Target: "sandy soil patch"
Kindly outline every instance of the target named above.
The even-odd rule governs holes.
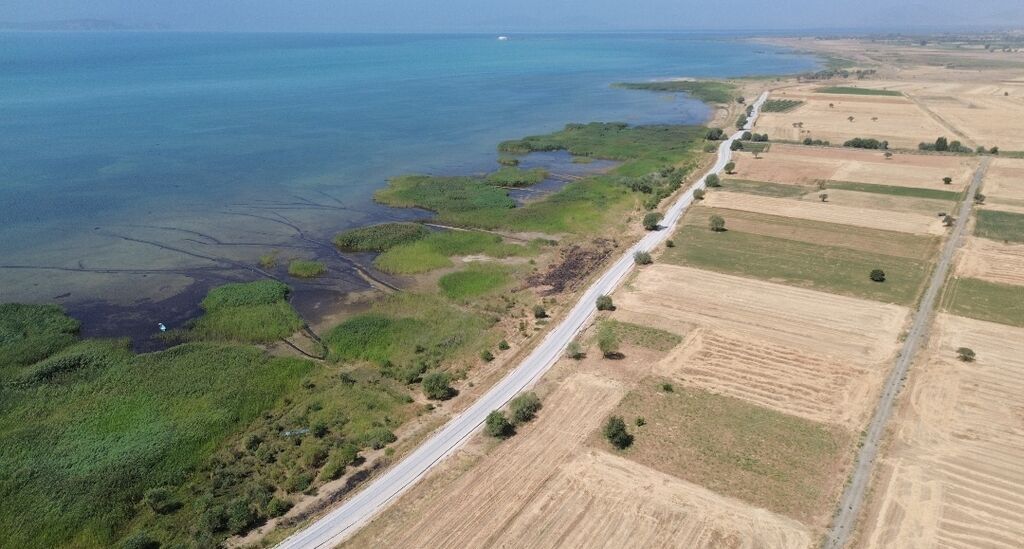
[[[698,486],[613,455],[592,450],[565,464],[537,496],[509,525],[497,545],[535,548],[574,547],[582,548],[603,547],[758,548],[806,548],[812,546],[813,537],[806,527],[798,522],[720,495]]]
[[[982,238],[969,237],[966,244],[961,251],[963,255],[958,258],[956,274],[958,277],[975,278],[1006,284],[1024,285],[1024,245],[1016,244],[1005,244]]]
[[[1024,208],[1024,160],[999,158],[993,160],[985,176],[983,183],[983,193],[986,197],[986,204],[996,209]]]
[[[771,99],[792,99],[804,101],[803,105],[787,113],[765,113],[757,120],[757,128],[776,140],[801,141],[806,138],[825,140],[837,145],[855,137],[872,138],[889,141],[891,148],[916,149],[920,142],[933,142],[938,136],[949,135],[949,131],[905,97],[856,95],[816,93],[816,89],[828,84],[815,83],[811,85],[780,90],[771,94]],[[794,127],[794,123],[802,123],[802,127]],[[869,87],[880,87],[873,82]]]
[[[679,326],[700,326],[741,338],[750,337],[785,347],[814,350],[818,354],[868,366],[890,359],[898,347],[896,339],[908,316],[908,310],[904,307],[787,286],[692,268],[663,264],[656,264],[642,269],[630,290],[617,292],[615,299],[619,319],[683,333],[692,331]]]
[[[1020,396],[1024,390],[1024,329],[941,314],[937,319],[928,353],[915,368],[901,409],[893,424],[895,439],[882,460],[883,467],[859,545],[866,547],[970,547],[1017,548],[1024,544],[1024,438],[1024,408]],[[955,348],[967,345],[978,353],[975,363],[962,363],[955,358]]]
[[[918,234],[943,235],[946,231],[941,219],[934,215],[878,210],[814,201],[784,199],[759,196],[750,194],[716,191],[707,194],[704,202],[705,206],[753,212],[876,229]],[[727,229],[729,216],[725,215],[726,227]]]
[[[844,148],[809,147],[774,143],[769,150],[756,159],[749,152],[736,155],[736,178],[761,181],[798,184],[813,184],[820,180],[845,181],[952,191],[961,191],[968,184],[976,166],[976,160],[968,157],[897,153],[887,161],[882,152]],[[941,179],[948,176],[954,179],[952,184],[946,186]]]
[[[852,431],[859,430],[867,420],[885,371],[884,363],[871,366],[858,365],[794,348],[746,337],[739,337],[709,330],[699,330],[685,343],[655,366],[656,373],[695,387],[737,398],[784,413],[823,423],[839,424]]]

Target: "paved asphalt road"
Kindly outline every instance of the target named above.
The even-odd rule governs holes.
[[[458,449],[483,423],[490,412],[503,406],[517,394],[531,385],[561,357],[567,346],[595,315],[595,301],[598,296],[611,293],[634,266],[633,252],[651,250],[668,238],[686,209],[693,202],[693,190],[704,187],[704,177],[683,194],[667,211],[660,230],[651,232],[624,253],[597,281],[592,284],[558,326],[554,328],[523,362],[469,408],[449,421],[445,426],[404,459],[343,504],[278,545],[282,549],[306,549],[332,547],[347,538],[423,477],[435,465]],[[732,157],[731,143],[741,135],[742,129],[720,144],[717,161],[708,174],[721,172]],[[751,128],[768,94],[764,93],[756,101],[746,129]]]
[[[910,366],[918,349],[928,333],[934,308],[940,291],[945,282],[955,252],[960,245],[973,203],[973,199],[988,168],[991,158],[984,158],[976,171],[961,206],[953,231],[945,245],[914,318],[895,365],[886,380],[882,394],[859,451],[854,471],[840,499],[838,512],[827,535],[824,547],[831,549],[841,549],[849,542],[861,510],[881,441],[893,409],[895,399],[903,386]]]

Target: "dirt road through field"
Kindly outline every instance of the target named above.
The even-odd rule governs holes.
[[[893,410],[895,399],[903,387],[907,372],[929,328],[938,296],[948,274],[955,251],[961,244],[973,203],[972,198],[979,186],[992,159],[986,157],[975,172],[966,196],[961,205],[956,223],[934,270],[900,354],[894,367],[888,377],[874,415],[866,431],[862,445],[858,453],[855,468],[839,502],[839,509],[827,535],[824,546],[829,549],[839,549],[845,547],[849,541],[862,507],[878,452],[878,448]]]

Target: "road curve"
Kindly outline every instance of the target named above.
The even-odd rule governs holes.
[[[341,505],[279,544],[280,549],[306,549],[332,547],[346,539],[424,476],[435,465],[458,449],[483,423],[490,412],[503,406],[517,394],[531,385],[561,357],[566,347],[588,323],[594,315],[596,298],[604,294],[610,294],[634,267],[633,254],[638,251],[650,251],[669,237],[687,208],[693,201],[693,190],[704,188],[706,175],[720,173],[732,158],[731,143],[752,127],[769,93],[765,92],[753,104],[753,111],[745,127],[720,144],[717,162],[699,181],[681,195],[667,210],[660,230],[651,232],[624,253],[599,279],[590,286],[564,318],[517,367],[470,407],[455,417],[400,462]]]
[[[944,286],[954,253],[961,244],[976,193],[992,159],[984,158],[976,171],[963,199],[952,233],[946,242],[914,318],[895,365],[888,375],[881,395],[857,456],[854,470],[839,501],[839,507],[825,540],[824,547],[828,549],[841,549],[849,542],[861,510],[882,439],[894,407],[895,399],[903,387],[909,368],[928,331],[940,290]]]

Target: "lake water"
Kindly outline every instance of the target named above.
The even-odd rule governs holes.
[[[611,88],[612,82],[687,76],[706,77],[791,73],[816,67],[812,58],[724,37],[651,34],[512,36],[510,41],[497,41],[494,36],[128,33],[0,33],[0,301],[59,302],[87,321],[86,334],[137,333],[125,326],[151,326],[159,320],[173,324],[193,315],[198,298],[212,284],[255,277],[249,268],[258,256],[276,249],[282,257],[320,257],[335,262],[330,276],[305,288],[339,293],[366,287],[345,261],[367,261],[367,257],[337,258],[322,243],[340,229],[386,219],[421,217],[424,212],[398,211],[374,205],[371,194],[390,177],[409,172],[471,174],[494,169],[498,141],[558,129],[568,122],[599,121],[701,123],[708,115],[707,107],[688,98]],[[319,307],[313,290],[303,307]]]

